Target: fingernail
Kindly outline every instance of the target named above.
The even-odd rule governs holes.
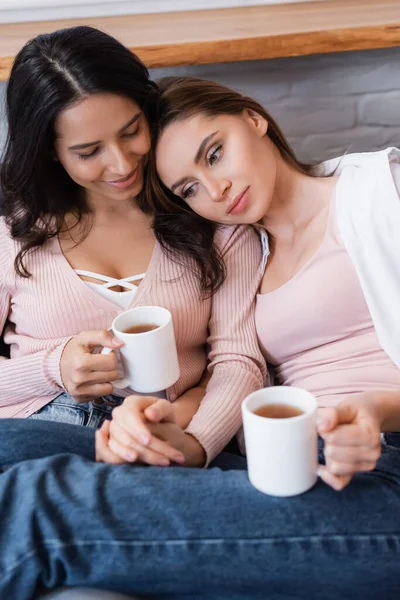
[[[112,339],[112,344],[115,345],[120,345],[122,342],[116,338],[114,336]]]
[[[173,460],[176,462],[181,464],[184,463],[185,459],[183,455],[178,455],[174,456]]]
[[[146,446],[149,444],[150,440],[150,436],[147,434],[141,434],[140,437],[141,442]]]
[[[132,462],[136,461],[137,457],[137,455],[136,453],[132,453],[128,452],[125,456],[128,461]]]
[[[168,459],[160,459],[158,463],[159,466],[163,466],[165,467],[170,465],[170,463]]]
[[[323,417],[324,418],[317,418],[317,427],[320,429],[324,429],[329,428],[330,424],[330,421],[327,419]]]

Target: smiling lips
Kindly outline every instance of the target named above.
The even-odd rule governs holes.
[[[236,196],[234,198],[230,203],[227,210],[227,214],[231,214],[235,215],[240,213],[246,208],[248,201],[248,192],[250,185],[245,190]]]
[[[139,173],[139,165],[135,170],[125,177],[114,181],[105,181],[104,183],[116,188],[126,188],[132,185],[136,180]]]

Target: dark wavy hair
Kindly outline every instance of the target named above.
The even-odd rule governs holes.
[[[157,174],[155,160],[155,153],[157,141],[164,129],[170,124],[183,121],[194,116],[202,114],[208,117],[215,117],[221,115],[240,115],[244,110],[249,109],[263,116],[268,122],[268,130],[266,135],[270,138],[284,160],[298,171],[312,176],[314,166],[299,161],[277,123],[265,109],[258,102],[216,82],[190,77],[166,77],[157,81],[160,93],[158,105],[156,125],[153,129],[153,148],[150,154],[145,185],[146,192],[143,196],[142,210],[156,214],[154,225],[157,238],[166,251],[177,256],[182,253],[191,256],[200,271],[202,287],[213,293],[221,286],[226,276],[223,261],[214,244],[214,237],[218,224],[211,222],[196,214],[181,198],[174,194],[164,186]]]
[[[153,120],[158,96],[157,87],[150,79],[148,71],[140,59],[114,38],[92,27],[78,26],[40,35],[28,42],[19,52],[13,65],[6,93],[6,107],[8,123],[8,136],[0,174],[0,178],[4,193],[4,214],[12,237],[21,243],[21,249],[15,260],[15,269],[19,275],[29,277],[30,273],[23,261],[28,252],[42,245],[61,231],[66,213],[72,211],[76,213],[78,222],[88,210],[82,190],[67,174],[60,162],[54,160],[55,119],[60,112],[88,95],[99,93],[110,93],[129,98],[137,103],[149,121]]]

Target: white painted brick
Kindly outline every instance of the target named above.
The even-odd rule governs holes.
[[[239,90],[246,94],[254,97],[264,105],[278,121],[303,160],[317,161],[341,154],[345,151],[366,151],[400,144],[400,47],[380,50],[270,60],[182,67],[171,69],[152,69],[151,74],[156,78],[171,74],[190,75],[212,79]],[[1,115],[1,106],[6,84],[0,83],[0,152],[5,139],[5,122]]]
[[[363,124],[389,126],[396,125],[400,126],[400,89],[397,91],[380,94],[370,94],[360,99],[359,104],[358,122]]]
[[[290,95],[290,81],[284,71],[278,67],[277,61],[250,61],[246,62],[225,64],[202,65],[189,67],[180,67],[168,69],[155,69],[151,70],[151,75],[156,79],[164,76],[177,75],[184,76],[188,75],[205,79],[210,79],[218,82],[225,86],[234,88],[244,94],[250,95],[259,100],[261,99],[266,102],[270,102]]]
[[[296,153],[301,160],[313,163],[317,162],[341,155],[345,152],[351,153],[377,150],[386,148],[390,146],[400,146],[400,126],[394,128],[370,127],[363,126],[355,128],[351,130],[337,131],[328,135],[320,134],[316,134],[298,138],[288,138]]]
[[[400,48],[392,48],[388,50],[378,50],[362,52],[346,53],[334,55],[324,55],[305,57],[296,65],[293,61],[297,59],[287,59],[287,75],[292,84],[291,91],[292,95],[297,96],[333,95],[338,96],[400,89]]]
[[[325,133],[334,132],[338,129],[349,129],[355,126],[356,120],[356,101],[354,97],[333,99],[327,98],[317,98],[313,97],[308,99],[291,97],[283,99],[280,103],[273,104],[266,107],[288,137],[294,137],[317,133]]]

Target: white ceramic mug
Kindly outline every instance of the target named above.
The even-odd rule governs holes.
[[[180,372],[172,319],[171,313],[166,308],[155,306],[142,306],[130,309],[122,313],[115,318],[111,327],[114,336],[125,344],[117,351],[120,355],[124,374],[124,379],[111,382],[114,387],[120,389],[128,387],[140,393],[154,393],[168,388],[178,380]],[[144,324],[157,325],[157,328],[142,333],[125,333],[125,329]],[[114,350],[109,348],[103,348],[102,353],[107,354]]]
[[[259,390],[249,395],[242,403],[242,411],[249,480],[261,492],[275,496],[291,496],[303,493],[312,487],[317,480],[318,458],[318,438],[316,422],[317,401],[312,394],[302,389],[288,386],[278,386]],[[300,415],[287,418],[271,418],[260,416],[253,412],[267,404],[289,405],[304,411]]]

